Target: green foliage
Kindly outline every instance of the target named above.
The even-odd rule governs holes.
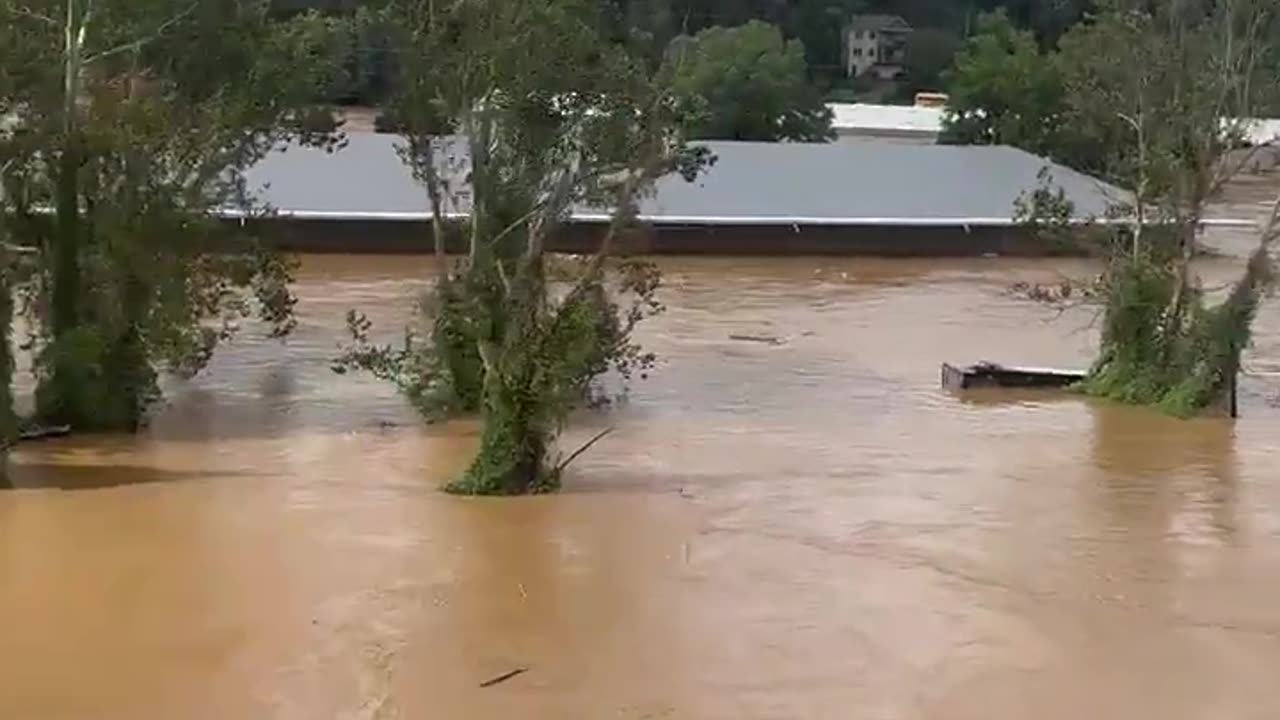
[[[658,286],[658,275],[651,265],[630,262],[620,268],[622,290],[634,294],[638,302],[628,313],[621,313],[601,283],[589,278],[572,289],[558,305],[543,317],[530,313],[510,319],[520,328],[508,336],[507,343],[518,343],[521,350],[489,353],[482,411],[485,423],[478,455],[462,477],[446,489],[465,494],[516,494],[557,490],[563,464],[547,462],[548,450],[571,409],[600,398],[592,393],[591,383],[612,368],[626,378],[636,369],[648,370],[654,360],[629,339],[634,324],[659,308],[652,296]],[[632,284],[638,279],[644,286]]]
[[[762,141],[788,140],[812,142],[832,140],[831,113],[808,81],[803,45],[797,40],[785,41],[777,28],[757,21],[733,28],[712,27],[695,36],[677,38],[669,48],[667,61],[674,78],[674,90],[689,109],[684,122],[693,138]]]
[[[481,409],[484,378],[484,368],[472,328],[482,326],[491,314],[476,300],[487,296],[480,285],[483,279],[479,274],[461,272],[430,291],[420,300],[415,324],[405,328],[402,340],[398,345],[376,343],[371,336],[373,325],[367,318],[355,310],[348,311],[347,326],[352,342],[334,362],[333,369],[340,374],[352,371],[362,371],[393,384],[425,419],[433,421],[455,414],[477,412]]]
[[[978,31],[957,54],[954,68],[946,74],[949,103],[942,141],[960,144],[1009,144],[1128,187],[1135,187],[1140,178],[1149,185],[1142,193],[1167,200],[1166,212],[1192,201],[1191,195],[1204,195],[1206,188],[1183,183],[1189,176],[1203,177],[1228,147],[1238,144],[1242,127],[1234,118],[1256,117],[1258,111],[1278,104],[1274,69],[1265,62],[1280,32],[1265,3],[1249,0],[1220,4],[1204,1],[1148,4],[1134,0],[1102,0],[1098,13],[1062,33],[1056,49],[1044,50],[1031,33],[1019,29],[1003,11],[979,18]]]
[[[1120,257],[1108,271],[1105,285],[1108,291],[1100,354],[1082,388],[1086,393],[1126,403],[1155,406],[1183,418],[1223,404],[1232,390],[1242,354],[1249,342],[1251,325],[1260,301],[1271,281],[1270,262],[1262,255],[1255,255],[1246,274],[1226,300],[1213,307],[1207,305],[1199,288],[1191,287],[1179,311],[1174,299],[1182,280],[1174,265],[1147,257]]]
[[[1157,213],[1176,214],[1185,210],[1197,211],[1225,177],[1218,166],[1227,150],[1238,144],[1243,129],[1238,119],[1251,117],[1277,96],[1276,75],[1258,61],[1277,30],[1271,7],[1258,0],[1239,0],[1217,6],[1207,1],[1157,5],[1150,13],[1128,1],[1114,0],[1090,23],[1075,27],[1062,38],[1056,62],[1062,77],[1066,118],[1079,138],[1076,150],[1088,143],[1096,152],[1072,163],[1140,192]]]
[[[596,381],[611,370],[625,378],[648,369],[654,360],[630,339],[635,324],[660,309],[654,297],[660,278],[651,265],[608,262],[615,237],[629,230],[637,198],[665,173],[696,173],[706,154],[685,149],[678,122],[681,104],[634,50],[644,43],[620,42],[588,0],[484,0],[441,6],[427,0],[393,0],[379,17],[391,28],[399,73],[387,108],[408,140],[402,157],[424,187],[434,215],[432,239],[440,269],[436,283],[400,346],[374,344],[370,326],[357,312],[348,319],[354,343],[334,366],[339,372],[357,368],[393,382],[425,416],[479,410],[484,426],[475,461],[450,490],[474,494],[518,494],[554,490],[564,463],[551,461],[556,439],[571,410],[603,399]],[[597,253],[582,261],[554,262],[543,249],[573,207],[586,205],[615,212]],[[446,247],[465,245],[466,259],[451,264]],[[466,210],[467,220],[454,224],[444,213]]]
[[[962,46],[961,36],[954,31],[934,28],[917,28],[908,38],[906,72],[899,91],[900,97],[905,103],[912,103],[917,92],[939,92],[945,88],[944,76],[954,64],[956,55]]]
[[[1068,31],[1053,62],[1064,83],[1063,114],[1080,138],[1088,138],[1094,152],[1089,158],[1097,170],[1133,189],[1130,197],[1112,208],[1111,219],[1118,222],[1093,233],[1104,238],[1095,248],[1107,259],[1107,269],[1097,286],[1104,304],[1100,354],[1082,388],[1090,394],[1128,403],[1150,405],[1184,416],[1218,408],[1228,401],[1258,306],[1273,282],[1269,250],[1277,234],[1274,214],[1243,274],[1224,301],[1211,306],[1189,265],[1196,252],[1196,235],[1208,203],[1235,171],[1225,160],[1227,151],[1239,143],[1241,126],[1234,118],[1250,118],[1280,87],[1261,61],[1278,22],[1275,9],[1265,2],[1149,4],[1113,0],[1091,22]],[[1042,192],[1021,208],[1028,215],[1047,215],[1052,220],[1053,199]]]
[[[4,476],[6,465],[2,462],[3,456],[17,439],[18,423],[14,405],[13,378],[15,365],[13,351],[12,325],[14,314],[14,282],[16,275],[16,261],[8,245],[4,219],[0,217],[0,479]]]
[[[15,243],[38,249],[39,267],[24,291],[24,310],[35,333],[37,412],[42,420],[88,429],[135,429],[158,394],[157,371],[195,372],[206,363],[215,345],[252,313],[264,318],[277,336],[291,328],[290,263],[214,217],[214,210],[234,206],[251,215],[265,211],[248,198],[242,171],[291,136],[323,141],[329,128],[307,124],[304,105],[332,75],[324,50],[332,24],[308,14],[283,23],[271,21],[266,1],[202,0],[178,7],[163,0],[34,0],[0,10],[21,36],[21,58],[0,45],[0,67],[10,67],[0,106],[15,108],[18,129],[9,141],[3,180]]]
[[[955,59],[955,67],[944,75],[949,97],[941,142],[957,144],[1000,144],[1011,145],[1041,154],[1057,156],[1062,148],[1063,85],[1057,69],[1049,57],[1042,53],[1031,33],[1017,29],[1003,11],[980,17],[977,33],[967,40]]]
[[[780,23],[786,38],[802,42],[811,82],[818,90],[827,90],[843,81],[846,70],[845,43],[845,30],[852,16],[862,9],[863,3],[858,0],[798,0],[787,4],[785,14]]]
[[[850,91],[847,86],[844,31],[854,13],[900,14],[917,30],[908,57],[911,66],[897,95],[908,102],[916,90],[940,90],[939,73],[950,65],[959,40],[971,34],[978,14],[1003,10],[1018,28],[1029,31],[1042,47],[1050,47],[1093,6],[1092,0],[973,0],[963,3],[952,0],[707,0],[596,0],[606,39],[630,46],[655,67],[661,62],[671,41],[679,36],[691,36],[713,27],[731,28],[753,21],[779,26],[787,40],[797,40],[803,45],[809,83],[818,93],[839,96]],[[343,70],[323,94],[329,102],[368,104],[380,104],[390,96],[389,84],[396,78],[395,54],[383,25],[355,22],[334,48]],[[274,0],[277,13],[285,17],[311,8],[337,16],[358,17],[380,0]]]

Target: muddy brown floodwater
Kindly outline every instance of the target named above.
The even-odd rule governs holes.
[[[1071,397],[988,395],[961,401],[938,390],[941,360],[1084,365],[1094,341],[1087,312],[1055,314],[1005,295],[1009,283],[1088,271],[1080,262],[1000,260],[665,259],[668,313],[643,331],[664,364],[622,409],[576,423],[571,439],[614,424],[617,432],[576,464],[561,496],[511,500],[454,499],[434,489],[462,468],[475,441],[474,424],[422,427],[388,387],[328,370],[348,307],[364,309],[391,338],[430,271],[424,258],[314,256],[302,260],[298,334],[283,345],[245,333],[195,382],[175,384],[151,431],[139,438],[77,439],[23,447],[13,459],[13,490],[0,495],[0,718],[158,720],[219,718],[669,719],[1258,719],[1280,717],[1280,409],[1280,304],[1263,308],[1243,390],[1241,420],[1184,422]],[[1231,278],[1249,238],[1218,233],[1229,256],[1203,263],[1210,285]],[[729,334],[773,334],[787,341],[778,346],[732,341]],[[490,688],[479,683],[520,667],[528,671]]]

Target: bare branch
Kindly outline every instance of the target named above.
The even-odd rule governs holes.
[[[1277,141],[1274,139],[1252,146],[1248,152],[1244,153],[1237,163],[1223,163],[1221,168],[1215,174],[1210,186],[1210,196],[1216,195],[1224,186],[1238,175],[1261,151],[1278,147]]]
[[[1273,204],[1267,220],[1263,226],[1263,230],[1260,239],[1260,245],[1264,247],[1269,246],[1280,234],[1280,195],[1279,194]]]
[[[564,460],[557,464],[554,472],[558,474],[566,468],[575,460],[598,442],[613,432],[615,428],[610,427],[598,433],[572,453]]]
[[[540,203],[541,207],[530,229],[526,252],[526,260],[533,260],[542,255],[545,237],[557,227],[559,214],[568,206],[572,198],[573,191],[577,184],[578,173],[575,162],[570,162],[571,166],[562,170],[553,186]]]
[[[199,3],[193,3],[184,10],[161,24],[148,36],[111,48],[87,57],[83,62],[87,64],[119,54],[126,52],[135,51],[158,39],[172,27],[193,13]],[[92,10],[92,6],[86,13],[85,25],[87,26],[89,14]]]
[[[59,25],[57,21],[46,15],[34,11],[29,8],[22,6],[10,6],[6,8],[11,15],[18,17],[24,17],[36,20],[55,27]]]
[[[445,220],[442,207],[444,192],[442,188],[443,181],[435,165],[437,155],[434,145],[434,139],[428,136],[423,143],[411,135],[409,143],[410,160],[415,161],[420,171],[432,209],[433,250],[438,266],[437,270],[442,281],[448,281],[449,271],[446,256]]]

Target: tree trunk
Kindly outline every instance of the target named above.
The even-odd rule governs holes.
[[[547,466],[547,437],[533,420],[537,408],[533,407],[525,387],[512,387],[494,371],[486,375],[482,432],[480,444],[475,457],[462,479],[448,486],[450,492],[472,495],[521,495],[548,492],[557,488],[557,479]]]
[[[83,50],[87,21],[74,0],[67,0],[64,28],[62,108],[62,151],[58,158],[56,185],[56,225],[53,244],[54,258],[52,312],[52,333],[55,339],[79,326],[79,261],[80,241],[79,174],[82,161],[82,149],[77,117],[83,67]]]
[[[80,161],[79,153],[72,138],[67,138],[58,166],[55,233],[53,243],[54,268],[52,278],[53,290],[51,328],[54,338],[60,337],[79,325],[79,296],[80,284],[79,259],[81,226],[78,177]]]
[[[105,390],[111,397],[112,410],[106,419],[114,430],[137,431],[141,426],[153,377],[142,342],[142,328],[147,300],[147,287],[134,273],[126,271],[120,281],[123,288],[122,312],[124,324],[119,335],[108,350]]]
[[[7,459],[8,451],[17,440],[18,424],[14,407],[12,382],[14,366],[11,338],[14,307],[12,281],[12,259],[6,249],[0,247],[0,487],[4,486],[8,466]]]
[[[63,51],[62,148],[57,160],[55,187],[55,219],[51,250],[52,260],[51,284],[52,288],[50,332],[55,350],[50,375],[37,393],[38,414],[47,421],[79,425],[83,415],[77,406],[84,400],[83,369],[72,366],[75,360],[64,344],[81,324],[80,309],[80,248],[83,230],[80,212],[80,169],[82,162],[82,147],[76,115],[81,86],[82,60],[86,20],[73,0],[67,0],[64,30],[65,42]]]
[[[87,419],[85,404],[87,368],[83,367],[85,361],[70,347],[82,322],[80,304],[80,249],[83,226],[79,205],[79,174],[80,156],[73,139],[68,138],[59,160],[56,181],[55,217],[51,244],[52,266],[50,278],[52,292],[49,334],[51,340],[48,370],[36,392],[37,415],[46,423],[82,426]]]

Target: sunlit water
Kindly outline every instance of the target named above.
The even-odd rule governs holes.
[[[83,438],[23,446],[12,460],[14,490],[0,495],[0,718],[297,718],[660,718],[1235,719],[1280,717],[1280,440],[1280,304],[1262,309],[1238,421],[1175,421],[1144,411],[1043,394],[953,397],[938,389],[939,363],[982,361],[1084,367],[1095,341],[1088,310],[1057,313],[1006,294],[1008,284],[1089,272],[1076,261],[797,259],[665,260],[667,313],[642,331],[663,365],[618,411],[578,419],[570,443],[611,425],[617,430],[574,465],[561,496],[477,501],[444,496],[435,489],[465,466],[476,437],[473,423],[423,427],[389,388],[369,379],[330,373],[347,308],[363,309],[392,340],[431,270],[426,258],[305,257],[298,281],[300,332],[282,345],[245,332],[196,381],[172,387],[169,403],[143,438]],[[1231,279],[1251,238],[1219,232],[1213,240],[1228,253],[1201,266],[1210,286]],[[1230,211],[1258,214],[1259,189],[1251,188]],[[729,334],[778,336],[779,346],[731,340]],[[491,688],[479,683],[519,667],[528,671]]]

